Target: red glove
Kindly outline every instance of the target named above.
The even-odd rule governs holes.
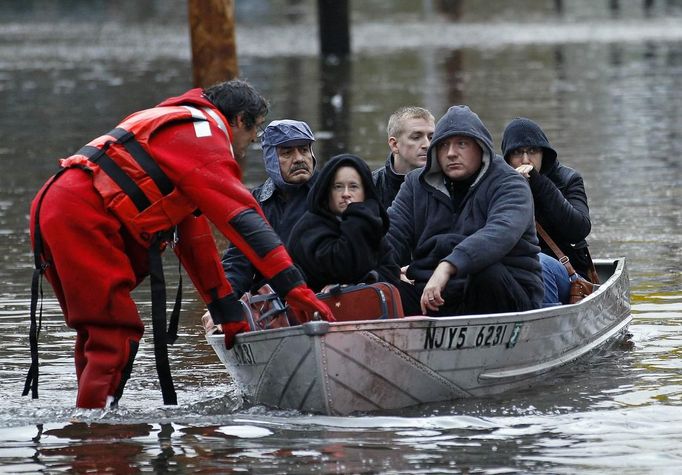
[[[244,320],[240,321],[223,323],[221,325],[224,336],[225,346],[227,350],[231,349],[234,345],[235,341],[235,337],[237,334],[250,331],[250,325],[245,321]]]
[[[300,311],[300,313],[312,315],[314,312],[318,312],[324,320],[331,322],[335,322],[336,320],[328,306],[317,298],[314,292],[305,285],[299,285],[288,292],[286,296],[287,303],[296,311]]]

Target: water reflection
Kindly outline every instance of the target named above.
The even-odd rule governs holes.
[[[320,113],[321,121],[320,136],[334,139],[324,141],[321,149],[323,160],[330,157],[349,150],[351,143],[349,135],[351,134],[351,114],[353,85],[352,80],[351,61],[346,59],[332,58],[325,59],[321,57],[320,62]]]
[[[43,430],[42,424],[38,426],[38,434],[33,440],[38,444],[42,438],[47,438],[47,447],[38,450],[36,458],[44,462],[46,466],[57,467],[67,467],[76,473],[112,471],[116,473],[139,473],[135,459],[144,451],[142,445],[134,442],[135,438],[149,435],[152,426],[147,424],[127,425],[120,425],[73,423],[60,428]],[[64,445],[57,446],[50,438],[64,439]]]
[[[283,473],[305,469],[315,473],[438,472],[466,472],[487,470],[600,473],[616,473],[620,470],[640,471],[652,467],[668,468],[675,457],[675,424],[682,420],[682,414],[678,408],[668,407],[665,415],[650,408],[637,409],[628,412],[592,411],[588,414],[577,411],[549,415],[529,407],[517,415],[462,415],[458,416],[337,418],[288,416],[264,416],[256,420],[245,417],[237,417],[214,424],[190,423],[135,424],[75,423],[18,428],[14,433],[33,435],[29,442],[34,451],[29,468],[36,472],[42,468],[79,473],[88,471],[125,473],[152,472],[158,473],[194,471],[224,473],[231,470],[240,471],[247,467],[253,473]],[[652,426],[659,426],[665,440],[651,441]],[[628,431],[619,430],[627,419]],[[21,436],[8,439],[5,435],[4,440],[22,440]]]

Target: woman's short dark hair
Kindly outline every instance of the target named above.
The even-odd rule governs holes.
[[[253,127],[256,123],[257,118],[266,116],[268,112],[269,107],[267,102],[250,84],[243,80],[235,79],[216,84],[207,88],[203,92],[205,97],[219,109],[231,125],[235,125],[235,119],[240,113],[247,129]]]

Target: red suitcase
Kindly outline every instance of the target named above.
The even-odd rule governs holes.
[[[337,321],[371,320],[385,318],[399,318],[404,316],[403,309],[398,289],[393,285],[384,281],[371,284],[363,284],[333,287],[329,292],[317,294],[318,298],[326,303],[332,311]]]

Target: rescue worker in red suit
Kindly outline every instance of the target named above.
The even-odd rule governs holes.
[[[325,319],[334,320],[329,308],[307,287],[276,234],[272,231],[256,201],[242,183],[237,159],[243,158],[268,110],[267,102],[245,81],[232,80],[204,89],[193,89],[180,96],[168,99],[155,107],[132,114],[110,132],[94,140],[70,157],[60,161],[65,170],[49,180],[34,199],[31,209],[31,230],[34,247],[39,240],[41,265],[59,300],[67,325],[76,330],[75,363],[78,382],[77,408],[101,408],[118,402],[127,379],[144,327],[130,293],[149,273],[149,248],[167,246],[170,233],[158,234],[173,229],[178,239],[169,242],[208,308],[215,324],[221,324],[228,349],[234,345],[235,334],[249,330],[223,271],[208,221],[237,246],[293,308],[319,312]]]

